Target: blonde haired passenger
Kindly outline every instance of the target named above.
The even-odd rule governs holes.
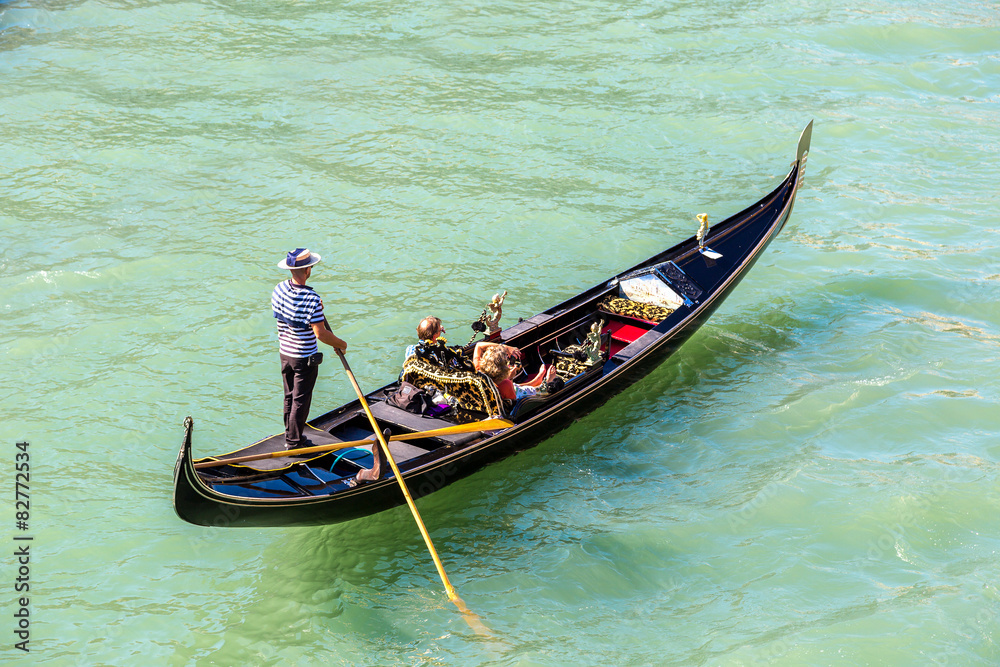
[[[510,366],[508,358],[516,348],[498,344],[481,343],[476,346],[474,361],[476,369],[491,378],[497,386],[502,398],[515,401],[528,396],[536,395],[541,384],[546,381],[551,382],[556,376],[555,366],[542,367],[534,378],[523,384],[515,384],[511,378],[515,371]]]

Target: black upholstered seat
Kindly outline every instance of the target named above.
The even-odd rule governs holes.
[[[390,428],[394,426],[401,427],[409,432],[425,431],[455,426],[454,423],[440,419],[426,417],[408,412],[383,402],[374,402],[369,406],[373,414],[378,421],[387,424]],[[435,439],[443,441],[453,445],[462,445],[481,437],[482,432],[477,432],[437,436]]]

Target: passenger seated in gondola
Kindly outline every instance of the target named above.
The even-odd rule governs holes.
[[[475,345],[473,356],[473,366],[476,371],[482,372],[481,365],[483,356],[486,351],[492,349],[497,348],[503,351],[508,359],[512,358],[519,361],[522,357],[522,353],[520,349],[512,346],[496,343],[481,341]]]
[[[421,342],[407,347],[404,354],[404,361],[417,354],[443,367],[469,370],[478,369],[479,360],[484,349],[489,346],[498,346],[504,348],[510,357],[521,359],[521,351],[517,348],[483,341],[476,344],[471,361],[462,346],[447,346],[447,340],[441,336],[447,331],[438,317],[428,316],[421,321],[417,328],[417,335]]]
[[[447,340],[442,336],[446,331],[440,319],[433,316],[429,316],[421,320],[416,330],[420,342],[407,347],[404,354],[404,362],[412,356],[417,355],[441,367],[472,370],[472,362],[467,357],[462,346],[447,346]]]
[[[404,360],[414,355],[418,345],[425,342],[433,345],[441,335],[445,333],[445,329],[440,319],[433,316],[429,316],[420,321],[416,329],[419,343],[407,346],[404,355]]]
[[[509,362],[510,350],[517,350],[504,345],[487,343],[478,343],[475,356],[477,360],[476,369],[492,379],[504,399],[513,401],[545,392],[541,388],[544,383],[552,383],[556,377],[556,370],[554,366],[543,366],[535,377],[523,384],[515,384],[510,378],[519,371],[519,367],[512,368]]]

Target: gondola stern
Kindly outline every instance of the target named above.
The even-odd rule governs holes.
[[[191,480],[197,480],[197,474],[194,468],[192,448],[193,420],[191,416],[187,416],[184,421],[185,433],[183,441],[175,463],[173,485],[173,507],[178,517],[187,522],[197,525],[207,525],[197,519],[197,515],[190,512],[192,499],[198,496]]]
[[[179,479],[181,479],[183,470],[191,463],[192,459],[191,454],[192,444],[193,418],[188,415],[183,422],[185,430],[184,438],[175,463],[174,472],[175,504],[176,504],[176,492]]]

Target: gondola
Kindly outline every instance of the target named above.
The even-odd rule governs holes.
[[[492,463],[545,440],[655,369],[703,324],[743,278],[787,222],[804,172],[812,131],[811,121],[802,132],[789,173],[772,192],[746,209],[709,228],[704,222],[696,235],[543,312],[492,334],[492,340],[522,349],[525,373],[532,374],[545,362],[557,365],[560,378],[544,393],[507,404],[486,376],[466,371],[435,374],[432,361],[421,359],[412,379],[453,398],[463,397],[452,411],[433,417],[409,412],[386,402],[399,385],[398,379],[364,397],[380,427],[392,436],[388,446],[414,498],[427,495]],[[358,482],[357,472],[373,465],[373,431],[359,399],[310,420],[307,430],[309,448],[284,452],[282,433],[226,454],[195,459],[192,453],[193,420],[189,416],[174,471],[173,505],[180,519],[203,526],[294,526],[327,524],[364,517],[404,503],[404,497],[390,469],[377,480]]]

